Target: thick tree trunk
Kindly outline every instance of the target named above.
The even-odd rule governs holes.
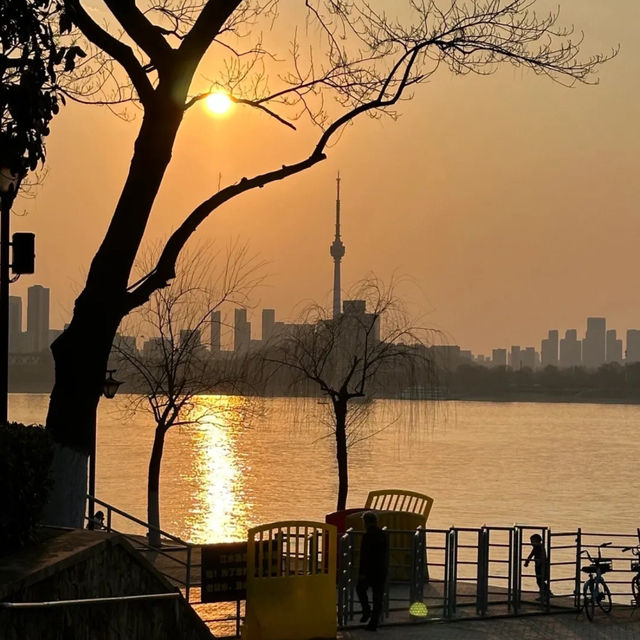
[[[106,304],[84,306],[77,303],[74,318],[71,324],[52,346],[55,364],[55,384],[51,395],[47,420],[47,425],[56,445],[56,453],[52,475],[53,485],[49,503],[45,511],[45,523],[65,526],[82,527],[87,489],[87,461],[93,450],[96,425],[96,413],[103,386],[109,353],[120,318],[107,308]]]
[[[75,527],[82,526],[86,489],[86,461],[92,450],[95,431],[97,406],[101,395],[110,351],[119,323],[126,312],[126,291],[131,271],[151,209],[170,159],[175,138],[183,116],[182,102],[188,86],[188,78],[180,80],[181,87],[176,95],[169,86],[157,89],[157,100],[145,114],[137,141],[128,176],[106,236],[92,262],[85,288],[76,301],[72,320],[69,326],[52,346],[55,365],[55,384],[52,391],[46,425],[60,451],[59,462],[54,469],[53,488],[45,521],[61,525]],[[66,465],[69,458],[75,461],[73,465]],[[79,454],[72,456],[68,449]]]
[[[346,506],[348,490],[348,454],[346,432],[347,400],[334,401],[334,409],[336,424],[335,434],[336,442],[336,454],[338,469],[338,485],[337,510],[344,510]]]
[[[148,534],[149,544],[154,547],[160,547],[160,534],[158,530],[160,526],[159,493],[159,482],[161,463],[163,452],[164,442],[166,431],[163,426],[156,426],[154,441],[148,469],[148,494],[147,517],[150,526]]]

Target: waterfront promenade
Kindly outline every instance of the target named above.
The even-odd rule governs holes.
[[[338,639],[346,640],[516,640],[640,640],[640,611],[633,615],[631,607],[615,607],[610,615],[597,614],[593,623],[589,622],[582,613],[568,613],[544,615],[521,616],[516,618],[508,618],[438,623],[420,623],[399,626],[383,625],[374,633],[361,628],[345,630],[338,633]]]

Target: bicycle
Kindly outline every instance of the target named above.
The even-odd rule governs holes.
[[[591,564],[581,568],[582,571],[589,574],[589,578],[584,582],[583,589],[583,607],[588,619],[592,622],[594,616],[596,603],[604,613],[610,613],[612,606],[611,592],[602,575],[612,569],[612,560],[608,558],[602,558],[601,553],[601,548],[611,545],[611,542],[606,542],[598,545],[598,558],[593,558],[587,549],[582,550],[581,555],[585,554]]]
[[[623,553],[624,552],[631,550],[632,554],[639,559],[631,561],[631,570],[636,572],[635,576],[632,577],[631,584],[633,599],[631,605],[637,608],[640,607],[640,544],[633,547],[631,546],[622,548]]]

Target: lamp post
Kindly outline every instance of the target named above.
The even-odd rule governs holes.
[[[18,180],[18,176],[6,167],[0,167],[0,424],[6,424],[8,419],[8,351],[9,329],[8,325],[9,315],[9,249],[10,213]]]

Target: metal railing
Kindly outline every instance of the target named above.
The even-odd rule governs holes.
[[[153,565],[168,579],[179,586],[185,593],[185,598],[189,603],[192,584],[192,571],[199,566],[192,562],[194,545],[162,530],[106,502],[87,494],[87,501],[91,501],[106,510],[104,530],[120,534],[132,544],[135,549],[143,554],[153,554],[154,558]],[[118,530],[113,527],[113,518],[114,514],[143,528],[147,531],[152,530],[160,535],[160,546],[156,546],[149,543],[145,535],[138,535]],[[172,570],[162,570],[157,560],[158,555],[162,557],[166,563]],[[186,556],[183,561],[176,553],[182,553]],[[184,579],[180,576],[184,571]],[[86,517],[88,524],[91,520]]]
[[[615,605],[631,603],[631,556],[617,551],[625,547],[638,545],[640,530],[634,534],[584,532],[580,530],[555,532],[545,526],[517,524],[512,527],[495,527],[435,529],[419,528],[412,533],[410,572],[406,581],[389,581],[385,588],[384,616],[396,622],[410,621],[409,608],[413,603],[422,602],[428,605],[430,620],[501,616],[514,616],[527,614],[575,611],[580,610],[583,579],[582,566],[589,563],[580,555],[584,549],[595,550],[602,541],[613,541],[606,554],[613,559],[613,568],[606,578]],[[340,539],[338,577],[338,621],[340,626],[348,626],[360,612],[355,596],[360,538],[364,532],[349,530]],[[526,568],[524,563],[531,549],[530,536],[535,533],[541,536],[546,552],[544,579],[548,591],[539,593],[534,561]],[[394,612],[404,612],[404,616],[393,618]],[[389,535],[409,532],[387,531]],[[394,548],[390,548],[389,558],[393,559]]]

